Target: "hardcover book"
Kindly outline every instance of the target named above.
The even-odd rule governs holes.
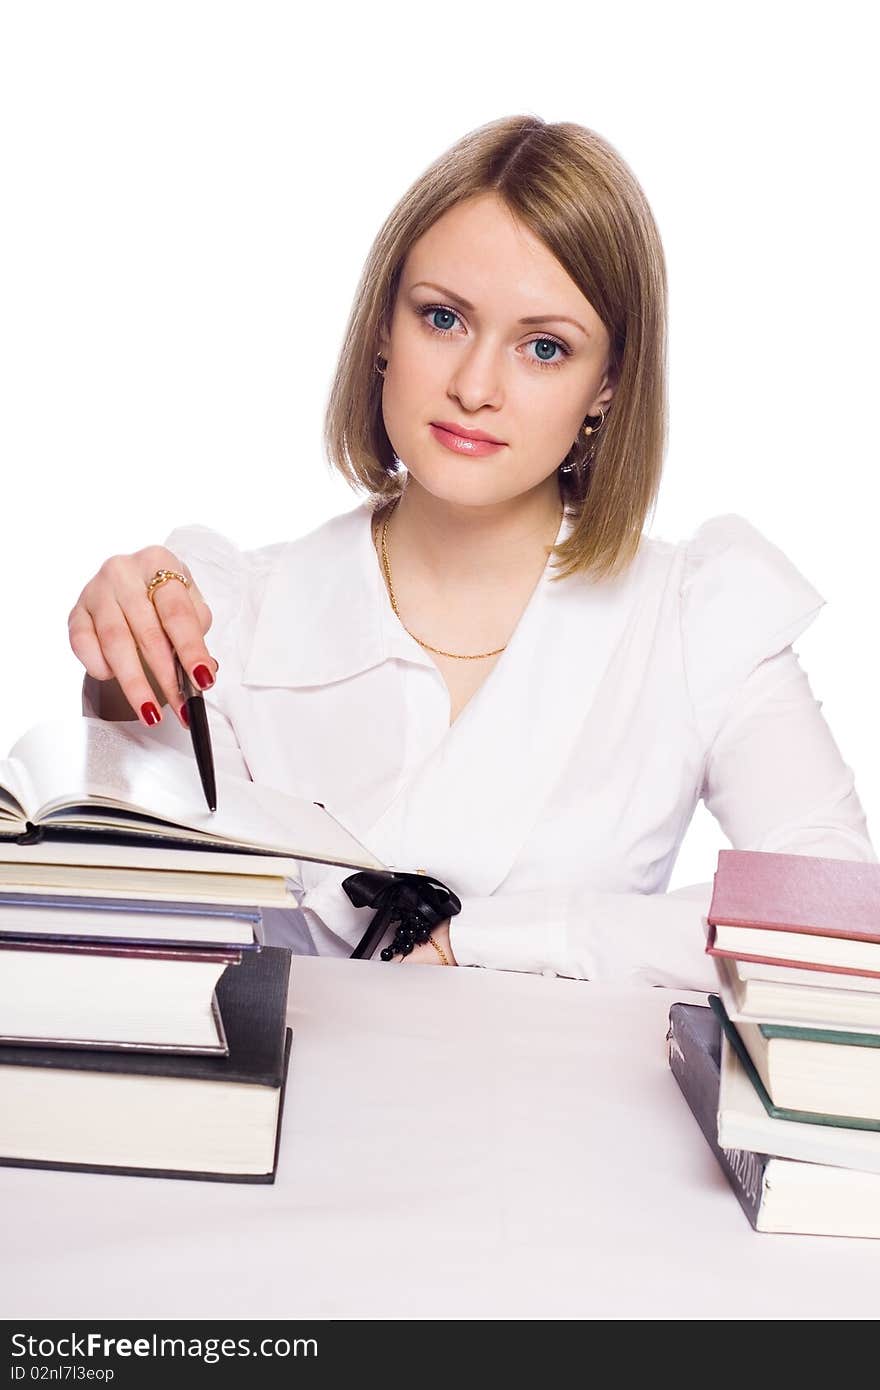
[[[292,1035],[285,1025],[291,954],[278,946],[244,954],[241,965],[228,970],[216,988],[229,1044],[228,1057],[158,1053],[67,1050],[22,1046],[0,1048],[0,1165],[240,1182],[273,1183],[277,1164],[281,1117]]]
[[[205,805],[194,758],[150,740],[147,728],[77,716],[37,724],[18,740],[0,766],[0,840],[76,839],[79,861],[87,862],[89,841],[128,839],[141,844],[182,849],[229,849],[257,855],[278,855],[359,869],[385,867],[319,803],[298,798],[241,777],[217,774],[217,810],[211,813]]]
[[[759,1023],[740,1021],[732,1023],[775,1106],[793,1112],[827,1113],[847,1124],[854,1115],[866,1123],[880,1125],[880,1035],[852,1030],[832,1030],[766,1022]]]
[[[234,950],[256,949],[263,939],[262,909],[221,902],[211,903],[174,900],[116,898],[86,895],[42,894],[0,890],[0,942],[65,945],[83,943],[107,946],[131,946]]]
[[[812,985],[810,973],[779,966],[777,978],[746,974],[750,969],[761,970],[759,965],[716,956],[715,964],[719,979],[719,990],[725,1009],[732,1021],[784,1023],[816,1028],[855,1028],[880,1035],[880,993],[855,987],[867,979],[822,973],[822,984]],[[764,966],[765,971],[774,967]]]
[[[880,977],[880,863],[760,851],[720,850],[708,916],[707,950],[710,954],[754,961],[779,963],[826,972]]]
[[[706,1141],[753,1228],[758,1232],[880,1238],[880,1155],[876,1171],[863,1171],[816,1162],[803,1162],[759,1150],[718,1144],[718,1114],[721,1101],[722,1029],[718,1018],[706,1006],[675,1003],[670,1008],[667,1038],[669,1066],[676,1081]]]
[[[27,844],[0,838],[0,891],[33,894],[108,898],[131,900],[152,900],[161,904],[177,901],[200,905],[222,903],[228,906],[291,908],[297,900],[288,880],[298,881],[301,866],[293,858],[157,845],[131,844],[117,837],[112,842],[104,836],[71,841],[54,838]]]
[[[95,943],[20,942],[0,939],[0,1064],[4,1057],[4,1047],[11,1044],[227,1054],[228,1046],[216,989],[225,970],[239,968],[242,950],[188,949]]]
[[[259,949],[264,934],[261,908],[222,904],[0,892],[0,1044],[13,1042],[60,1046],[186,1051],[225,1054],[228,1048],[215,988],[227,966],[239,964],[243,952]]]
[[[841,1131],[856,1130],[880,1132],[880,1119],[872,1116],[815,1110],[798,1109],[777,1104],[770,1095],[748,1048],[737,1027],[729,1020],[720,997],[709,995],[709,1006],[716,1015],[724,1033],[725,1049],[734,1054],[755,1095],[767,1114],[776,1121],[796,1122],[800,1125],[828,1127]]]

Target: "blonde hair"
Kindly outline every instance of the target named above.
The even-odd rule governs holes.
[[[583,431],[562,463],[575,463],[573,472],[559,474],[560,496],[574,523],[569,537],[551,550],[559,579],[580,571],[600,580],[624,571],[636,555],[645,521],[656,502],[666,444],[667,422],[666,354],[667,292],[665,261],[659,233],[643,190],[620,155],[597,133],[573,123],[549,124],[530,114],[497,119],[468,133],[426,169],[399,201],[374,239],[358,286],[327,404],[323,437],[329,461],[356,490],[365,489],[378,507],[401,494],[405,481],[384,426],[381,405],[382,380],[376,367],[381,331],[389,332],[401,272],[410,248],[445,212],[469,197],[492,192],[545,244],[589,301],[609,332],[611,368],[618,374],[615,392],[595,440],[593,457],[586,475],[576,464],[587,446]]]

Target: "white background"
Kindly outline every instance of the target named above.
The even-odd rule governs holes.
[[[591,126],[618,148],[646,190],[665,242],[671,292],[671,442],[653,534],[678,540],[711,514],[740,512],[780,545],[829,602],[797,647],[875,828],[880,824],[880,768],[875,731],[877,378],[877,117],[871,7],[860,3],[695,5],[463,3],[311,7],[257,2],[46,3],[24,0],[0,6],[0,466],[4,500],[0,629],[3,647],[0,752],[37,720],[78,710],[82,669],[67,644],[67,616],[82,586],[107,555],[161,541],[175,525],[200,521],[249,546],[296,537],[359,500],[326,466],[320,439],[324,406],[356,282],[373,237],[397,199],[430,161],[468,130],[500,115],[524,113]],[[671,885],[710,878],[724,836],[700,807]]]

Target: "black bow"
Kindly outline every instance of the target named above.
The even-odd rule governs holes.
[[[395,954],[408,955],[416,944],[423,944],[436,926],[461,911],[461,901],[446,885],[426,874],[376,870],[364,870],[348,876],[341,885],[355,907],[370,906],[377,911],[350,958],[359,959],[372,956],[378,943],[392,923],[397,922],[398,927],[392,944],[381,951],[381,958],[388,962]]]

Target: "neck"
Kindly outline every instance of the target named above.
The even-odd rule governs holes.
[[[553,546],[561,522],[563,509],[555,476],[526,495],[487,506],[472,506],[435,498],[410,477],[391,519],[387,533],[399,562],[418,569],[428,580],[448,588],[480,581],[505,584],[545,564],[547,547]]]

